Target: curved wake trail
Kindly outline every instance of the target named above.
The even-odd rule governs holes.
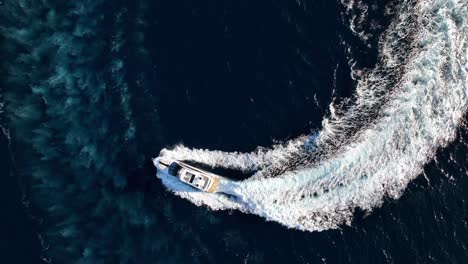
[[[250,153],[236,153],[191,149],[179,146],[171,150],[163,150],[161,155],[181,159],[188,159],[216,166],[252,171],[259,170],[251,178],[238,182],[223,183],[223,191],[233,196],[194,192],[188,187],[158,174],[166,186],[176,194],[189,200],[198,205],[206,205],[213,209],[234,209],[258,215],[292,228],[311,231],[318,231],[337,227],[342,224],[350,224],[355,208],[369,211],[380,205],[385,197],[398,198],[410,181],[417,177],[422,171],[424,164],[433,158],[436,150],[451,141],[467,109],[468,33],[467,25],[468,3],[454,0],[438,0],[434,1],[407,1],[402,4],[398,15],[384,34],[379,45],[380,59],[378,65],[359,80],[354,102],[339,115],[324,119],[322,131],[317,135],[304,137],[267,149],[262,148]],[[303,162],[294,169],[288,169],[276,176],[271,173],[299,159]],[[403,42],[407,43],[407,49],[401,47]]]

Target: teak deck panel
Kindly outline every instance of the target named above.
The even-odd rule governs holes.
[[[210,187],[205,191],[212,193],[213,193],[217,190],[219,183],[219,177],[216,176],[212,177],[213,181],[213,182]]]

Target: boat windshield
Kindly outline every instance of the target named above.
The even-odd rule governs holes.
[[[174,162],[172,162],[168,169],[168,173],[173,176],[177,176],[177,174],[181,168],[181,167],[178,163]]]

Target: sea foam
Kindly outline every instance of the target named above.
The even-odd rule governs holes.
[[[310,231],[320,231],[351,223],[356,207],[368,212],[381,205],[385,197],[396,198],[400,197],[408,184],[422,172],[424,165],[434,157],[436,150],[453,140],[467,108],[468,34],[467,24],[468,12],[468,3],[464,1],[448,0],[429,1],[406,1],[402,3],[394,20],[379,41],[379,61],[375,68],[360,75],[352,103],[344,111],[331,104],[334,116],[324,117],[322,130],[316,134],[302,137],[267,149],[260,148],[251,153],[234,153],[188,148],[182,145],[160,151],[162,156],[200,162],[213,166],[231,168],[247,171],[257,171],[251,178],[237,182],[230,182],[221,186],[223,192],[231,195],[194,192],[188,187],[165,175],[157,174],[169,190],[197,205],[205,205],[215,210],[232,209],[261,216],[268,220],[279,222],[287,227]],[[310,162],[292,169],[288,168],[277,176],[270,173],[300,157]],[[347,13],[351,8],[352,3],[347,3]]]

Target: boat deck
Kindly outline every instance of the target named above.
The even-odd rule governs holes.
[[[215,193],[218,188],[219,184],[219,179],[220,181],[219,177],[216,176],[212,177],[213,181],[213,183],[211,185],[206,191],[211,193]]]
[[[178,165],[190,170],[195,171],[200,175],[207,178],[210,178],[212,181],[211,185],[205,190],[202,189],[197,187],[192,184],[187,183],[187,180],[185,181],[180,178],[179,179],[180,175],[175,176],[175,175],[170,174],[168,171],[170,167],[171,161],[162,162],[157,160],[159,159],[154,159],[153,162],[158,170],[160,170],[168,174],[169,175],[176,177],[183,182],[184,182],[189,185],[202,191],[213,193],[217,192],[222,178],[221,176],[211,173],[202,170],[192,166],[180,161],[177,161]]]

